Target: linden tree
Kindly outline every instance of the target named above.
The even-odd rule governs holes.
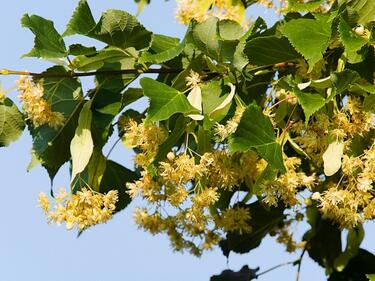
[[[153,234],[163,233],[169,237],[173,249],[198,256],[215,247],[219,247],[227,258],[231,252],[246,253],[258,247],[267,235],[275,236],[288,252],[300,251],[300,258],[293,263],[300,271],[302,259],[305,253],[325,269],[328,280],[366,280],[375,274],[375,255],[360,247],[365,234],[363,223],[375,219],[375,90],[374,79],[375,57],[375,0],[286,0],[273,2],[268,0],[177,0],[177,20],[187,26],[184,38],[174,38],[147,30],[136,17],[122,10],[107,10],[96,20],[86,0],[80,0],[62,34],[56,30],[52,21],[36,15],[23,15],[21,24],[35,35],[34,46],[25,56],[53,61],[55,65],[40,73],[1,70],[1,75],[19,75],[17,85],[21,108],[0,91],[0,146],[7,146],[18,138],[27,126],[33,140],[31,167],[42,164],[52,181],[63,164],[69,161],[71,169],[70,189],[61,190],[52,197],[40,192],[39,204],[50,223],[65,224],[67,229],[76,229],[80,232],[99,223],[108,221],[138,196],[145,203],[134,211],[134,221],[140,228]],[[134,167],[130,169],[103,154],[103,147],[114,139],[120,139],[124,146],[134,151]],[[262,18],[246,19],[246,9],[253,4],[262,4],[280,14],[279,20],[271,27]],[[210,280],[252,280],[263,274],[246,266],[240,272],[226,271]],[[73,35],[88,37],[104,44],[103,48],[78,44],[66,45],[64,38]],[[84,93],[80,77],[92,76],[95,87]],[[144,113],[132,109],[132,104],[143,97],[149,101]],[[293,233],[299,223],[308,223],[309,229],[301,238]],[[136,0],[140,13],[150,0]],[[155,78],[144,77],[150,73],[156,74]]]

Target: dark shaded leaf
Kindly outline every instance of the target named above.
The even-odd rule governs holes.
[[[284,207],[280,205],[277,207],[272,207],[267,209],[263,206],[258,201],[246,206],[249,210],[251,215],[251,219],[249,222],[252,228],[252,232],[250,233],[241,235],[236,233],[229,232],[224,240],[220,241],[220,246],[224,255],[228,257],[231,250],[232,252],[239,253],[246,253],[255,248],[259,246],[264,237],[278,225],[282,221],[284,217],[283,213]]]
[[[215,275],[210,278],[210,281],[249,281],[257,278],[256,274],[259,270],[259,268],[253,269],[251,269],[246,265],[236,272],[228,269],[223,271],[220,275]]]
[[[308,242],[307,249],[310,257],[320,265],[325,268],[330,272],[332,272],[334,267],[334,262],[337,257],[342,253],[341,248],[342,248],[341,239],[341,232],[338,227],[331,222],[322,218],[318,210],[314,207],[309,207],[307,210],[307,214],[308,222],[311,226],[311,230],[305,233],[304,240]]]
[[[268,37],[259,37],[252,39],[246,43],[245,47],[244,52],[249,58],[249,63],[254,65],[261,66],[270,65],[285,62],[292,61],[302,57],[295,50],[286,37],[266,36]]]
[[[328,281],[367,281],[369,280],[366,275],[375,273],[375,255],[363,249],[359,249],[358,253],[355,257],[350,260],[344,271],[340,272],[335,272],[330,275]]]
[[[53,111],[60,112],[64,114],[66,121],[62,128],[56,130],[46,125],[36,128],[29,126],[30,133],[33,139],[33,149],[35,154],[42,164],[47,170],[52,180],[61,166],[70,159],[70,143],[75,133],[81,106],[83,100],[81,90],[81,84],[76,78],[43,78],[44,94],[44,98],[51,102],[52,108]],[[47,72],[58,73],[66,73],[65,69],[61,67],[54,67],[47,70]]]
[[[131,182],[137,179],[136,173],[117,163],[113,161],[108,160],[106,164],[106,168],[100,185],[100,193],[106,193],[112,190],[117,190],[119,195],[119,200],[116,206],[116,212],[117,212],[125,208],[131,201],[131,199],[127,192],[126,185],[127,182]]]

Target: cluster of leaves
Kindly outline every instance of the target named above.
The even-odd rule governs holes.
[[[245,196],[239,203],[250,211],[252,232],[248,233],[228,232],[219,245],[227,257],[230,252],[245,253],[259,246],[265,236],[284,226],[296,207],[306,214],[311,229],[304,235],[305,249],[313,259],[325,268],[330,280],[366,280],[365,274],[375,273],[375,256],[360,247],[364,235],[361,223],[348,229],[346,248],[342,250],[342,228],[319,213],[319,202],[311,199],[293,208],[284,202],[275,207],[265,205],[262,184],[275,180],[287,172],[284,157],[298,157],[302,163],[300,169],[307,175],[315,174],[322,178],[313,191],[325,192],[324,178],[341,180],[337,173],[340,168],[342,152],[331,153],[323,165],[318,164],[293,138],[292,125],[301,121],[307,126],[320,114],[330,118],[344,107],[346,101],[354,97],[359,100],[364,111],[373,114],[375,109],[375,88],[374,84],[375,2],[368,0],[337,0],[325,13],[320,7],[326,1],[318,0],[306,2],[289,0],[287,14],[273,26],[268,28],[263,18],[257,18],[246,32],[237,22],[212,17],[202,22],[192,21],[183,40],[153,33],[140,24],[136,18],[125,11],[111,10],[104,12],[99,20],[95,20],[86,1],[80,0],[62,36],[54,27],[53,22],[35,15],[24,15],[21,23],[35,34],[34,48],[26,55],[53,61],[57,64],[32,78],[44,88],[44,99],[50,103],[53,111],[64,114],[64,124],[58,129],[44,125],[35,127],[8,97],[0,102],[0,146],[6,146],[19,137],[27,125],[33,139],[31,166],[43,164],[52,180],[64,163],[71,162],[71,192],[76,192],[88,185],[96,192],[105,193],[112,189],[118,190],[119,200],[116,211],[126,208],[131,200],[124,185],[140,178],[140,169],[131,170],[103,155],[103,148],[114,132],[118,119],[131,118],[161,127],[169,134],[166,140],[162,143],[149,168],[154,170],[160,161],[164,161],[171,150],[177,151],[187,146],[200,155],[222,146],[233,154],[254,150],[269,165],[254,182],[243,184],[237,188],[221,191],[219,200],[211,210],[218,213],[229,208],[239,192]],[[236,107],[244,108],[237,130],[223,142],[215,136],[217,124],[224,124],[234,116]],[[374,128],[351,136],[353,155],[361,155],[373,145]],[[185,80],[192,72],[200,74],[201,107],[199,111],[184,94],[189,90]],[[65,46],[64,37],[78,34],[97,40],[107,45],[101,49],[80,44]],[[150,102],[146,112],[142,113],[127,109],[128,105],[146,96]],[[79,76],[95,75],[95,87],[84,94]],[[141,78],[141,88],[129,87],[141,74],[149,72],[159,73],[156,79]],[[280,99],[274,92],[292,93],[292,97]],[[229,84],[235,87],[235,95],[231,96]],[[246,7],[257,1],[243,1]],[[119,133],[121,138],[124,129],[120,126]],[[287,101],[293,98],[297,101],[293,104]],[[192,115],[202,115],[198,121]],[[149,2],[139,0],[141,6]],[[186,135],[195,136],[187,141]],[[153,64],[161,68],[152,69]]]

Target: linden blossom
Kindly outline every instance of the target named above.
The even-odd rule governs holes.
[[[64,115],[59,112],[53,112],[51,106],[43,97],[44,91],[43,87],[39,84],[35,85],[32,81],[27,78],[27,76],[21,76],[21,78],[17,81],[18,89],[22,94],[18,97],[23,103],[23,108],[26,113],[28,117],[33,123],[34,127],[38,127],[46,124],[52,128],[57,129],[63,125],[65,120]]]
[[[204,1],[198,0],[177,0],[177,6],[176,19],[183,24],[188,24],[193,19],[201,22],[212,16],[217,17],[221,19],[226,19],[235,21],[241,24],[245,22],[245,7],[241,1],[221,0]]]
[[[57,224],[66,223],[66,227],[69,231],[76,225],[78,229],[82,230],[86,228],[97,224],[106,222],[112,218],[112,215],[116,208],[116,204],[118,200],[118,192],[113,190],[109,191],[106,195],[95,192],[88,188],[83,188],[75,194],[71,194],[68,200],[69,194],[63,189],[61,189],[55,198],[55,206],[51,211],[50,203],[45,193],[39,193],[39,205],[46,215],[49,221]]]

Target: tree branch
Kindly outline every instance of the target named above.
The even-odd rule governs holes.
[[[286,266],[289,265],[295,265],[299,262],[299,258],[298,260],[282,263],[278,265],[272,267],[264,271],[259,273],[258,275],[257,273],[257,277],[261,276],[262,275],[272,271],[280,267]]]
[[[298,266],[297,270],[296,281],[299,281],[301,268],[303,257],[307,249],[306,245],[303,249],[303,250],[298,261]]]
[[[70,78],[75,77],[80,77],[100,75],[113,75],[136,74],[163,74],[178,73],[184,70],[182,69],[163,69],[165,68],[157,69],[152,68],[144,70],[138,69],[132,69],[110,70],[103,70],[87,72],[76,72],[72,71],[65,73],[42,72],[40,73],[23,71],[19,71],[4,69],[0,70],[0,75],[23,75],[30,76],[38,78],[51,77],[66,77]]]

